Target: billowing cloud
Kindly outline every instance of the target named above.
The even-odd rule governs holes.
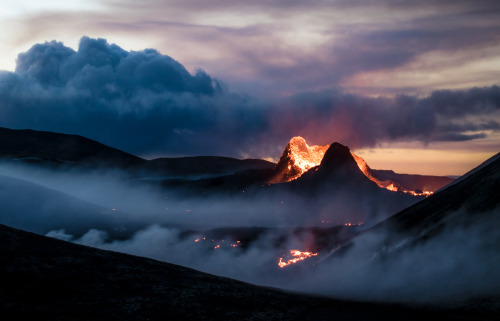
[[[461,91],[435,91],[429,96],[421,98],[415,96],[401,95],[391,98],[373,98],[336,91],[328,91],[298,94],[290,98],[285,109],[289,112],[290,117],[280,117],[274,121],[276,126],[284,129],[288,127],[294,128],[297,134],[322,142],[328,141],[330,136],[353,147],[373,146],[384,141],[420,141],[426,144],[439,141],[467,141],[486,137],[490,132],[498,132],[500,128],[500,87],[475,88]]]
[[[73,45],[82,34],[104,37],[120,43],[130,49],[152,47],[176,57],[182,57],[183,64],[190,69],[200,66],[212,74],[231,83],[233,88],[253,94],[286,94],[344,86],[366,93],[402,92],[425,93],[438,89],[496,85],[498,77],[499,45],[500,25],[498,15],[500,8],[498,1],[484,0],[471,2],[457,1],[420,1],[413,3],[401,1],[251,1],[232,1],[230,6],[226,1],[144,1],[140,4],[127,0],[105,0],[66,5],[47,4],[42,9],[31,4],[0,20],[0,27],[14,31],[0,35],[0,48],[3,54],[3,65],[10,65],[16,54],[33,43],[56,38]]]
[[[260,125],[247,118],[255,117],[256,113],[242,113],[240,106],[251,107],[249,100],[225,93],[217,81],[200,69],[193,76],[179,62],[150,48],[139,52],[128,52],[113,44],[109,44],[103,39],[93,39],[82,37],[78,51],[74,51],[61,43],[53,41],[35,45],[27,52],[19,55],[17,68],[14,73],[3,72],[0,76],[0,97],[2,125],[10,127],[25,127],[85,135],[111,145],[136,153],[156,152],[183,153],[187,151],[184,146],[193,145],[198,154],[208,153],[207,143],[226,134],[230,128],[240,128],[244,131]]]
[[[191,74],[180,62],[155,50],[127,51],[102,39],[83,37],[77,51],[55,41],[35,45],[28,51],[19,55],[15,72],[0,72],[0,126],[44,130],[82,135],[123,150],[141,155],[223,155],[230,156],[277,157],[291,136],[301,135],[319,145],[338,141],[353,148],[370,147],[382,142],[401,141],[419,141],[425,143],[441,141],[464,141],[484,138],[500,131],[500,88],[496,86],[453,91],[447,90],[436,91],[425,97],[410,95],[399,95],[393,98],[373,98],[335,90],[305,92],[282,98],[258,98],[232,92],[202,69]]]

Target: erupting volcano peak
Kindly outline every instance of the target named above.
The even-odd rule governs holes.
[[[272,183],[287,182],[295,179],[299,177],[308,170],[320,164],[321,161],[325,153],[329,147],[329,145],[322,146],[318,145],[308,146],[304,138],[297,136],[292,138],[286,147],[276,167],[275,171],[276,173],[271,181]]]
[[[347,168],[349,172],[354,173],[359,169],[367,178],[375,183],[380,187],[392,191],[404,192],[415,195],[431,195],[433,190],[423,189],[419,192],[416,190],[408,190],[404,187],[396,180],[384,178],[379,178],[363,159],[350,151],[348,147],[336,142],[330,145],[320,145],[308,146],[304,138],[297,136],[292,138],[286,147],[280,159],[275,168],[275,173],[269,183],[280,183],[292,181],[300,177],[306,172],[312,168],[319,166],[322,171],[330,172],[342,167]]]

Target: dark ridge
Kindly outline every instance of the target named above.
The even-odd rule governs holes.
[[[159,158],[148,161],[139,157],[105,145],[90,139],[81,136],[26,129],[22,130],[9,129],[0,127],[0,159],[39,165],[74,167],[86,167],[90,168],[101,167],[125,169],[134,175],[145,176],[195,176],[202,175],[217,176],[233,174],[239,172],[252,169],[264,170],[273,168],[274,164],[265,160],[253,159],[237,159],[228,157],[208,156],[168,158]]]
[[[160,171],[174,173],[180,175],[192,175],[215,174],[230,174],[251,169],[271,169],[274,167],[274,163],[258,159],[244,159],[242,160],[228,157],[210,156],[196,156],[194,157],[162,158],[154,159],[148,162],[146,168],[153,171]]]
[[[82,136],[31,130],[30,129],[20,130],[9,129],[0,127],[0,158],[23,161],[65,165],[87,164],[89,165],[100,164],[122,168],[143,165],[146,161],[136,156],[108,146]]]
[[[436,191],[445,186],[451,183],[454,179],[449,177],[443,176],[420,175],[410,174],[402,174],[396,173],[391,170],[371,170],[373,176],[381,181],[392,181],[396,183],[405,190],[414,191],[420,190],[421,191],[429,190],[430,191]]]

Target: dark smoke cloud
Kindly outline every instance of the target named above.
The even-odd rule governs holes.
[[[371,98],[335,90],[306,92],[279,99],[260,99],[231,92],[217,80],[200,69],[192,75],[177,61],[152,49],[140,51],[126,51],[101,39],[82,37],[77,52],[55,41],[35,45],[27,52],[19,55],[16,72],[0,72],[0,126],[15,128],[29,128],[82,135],[135,154],[144,155],[216,155],[262,157],[277,157],[286,143],[292,136],[301,135],[314,143],[323,144],[339,141],[353,148],[368,147],[384,141],[420,141],[426,143],[438,141],[464,141],[484,138],[500,129],[500,90],[498,86],[451,91],[436,91],[424,98],[402,94],[394,98]],[[371,41],[377,46],[381,40],[375,39]]]
[[[128,52],[113,44],[109,44],[103,39],[91,39],[83,36],[77,52],[55,41],[35,45],[27,52],[19,55],[16,73],[3,73],[0,77],[0,112],[3,126],[18,128],[24,127],[83,135],[134,153],[162,152],[171,153],[210,153],[210,143],[220,142],[237,127],[242,131],[258,130],[264,117],[259,117],[257,109],[246,113],[243,108],[253,109],[252,101],[224,92],[219,82],[199,69],[193,76],[179,62],[152,49],[136,52]],[[228,146],[221,143],[221,150],[213,152],[219,153]]]
[[[399,95],[393,99],[385,98],[370,98],[338,91],[327,91],[298,94],[290,98],[283,109],[288,117],[277,116],[274,123],[282,132],[286,132],[286,128],[294,128],[297,134],[312,138],[318,142],[328,142],[330,136],[353,147],[372,146],[382,141],[415,140],[427,143],[439,141],[465,141],[487,137],[487,131],[498,131],[500,127],[500,87],[475,88],[461,91],[436,91],[424,98],[406,95]],[[300,122],[291,115],[300,115]]]

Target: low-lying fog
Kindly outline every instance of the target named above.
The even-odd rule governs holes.
[[[413,302],[435,302],[465,299],[500,293],[500,277],[496,270],[500,263],[500,239],[499,226],[490,223],[500,220],[486,220],[446,230],[436,238],[383,260],[376,260],[383,234],[367,233],[355,239],[354,244],[345,255],[325,255],[334,251],[342,239],[349,237],[361,227],[346,229],[333,229],[336,224],[365,222],[364,228],[377,222],[391,214],[372,207],[370,202],[361,204],[348,194],[329,195],[327,199],[303,198],[282,191],[270,190],[266,193],[241,192],[241,194],[190,198],[171,190],[163,190],[142,180],[132,179],[118,171],[51,171],[27,166],[2,163],[0,167],[0,223],[45,235],[86,245],[148,257],[258,284],[345,298]],[[276,263],[292,249],[311,250],[318,246],[318,231],[312,227],[331,228],[330,233],[337,233],[335,240],[323,241],[320,255],[280,269]],[[208,230],[226,227],[226,232],[213,233]],[[488,215],[499,215],[498,209]]]

